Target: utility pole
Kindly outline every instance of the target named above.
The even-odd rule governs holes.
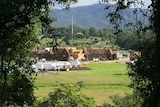
[[[73,36],[73,14],[72,17],[72,30],[71,28],[72,32],[71,30],[72,34],[72,38]]]

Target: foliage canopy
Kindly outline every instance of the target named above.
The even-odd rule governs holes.
[[[133,96],[134,94],[136,98],[141,98],[142,100],[142,104],[141,102],[140,106],[145,107],[156,107],[160,106],[160,91],[159,93],[160,87],[160,75],[159,71],[160,67],[159,65],[160,61],[160,58],[158,57],[160,53],[159,43],[160,41],[160,33],[158,29],[159,29],[160,25],[158,22],[158,21],[160,17],[159,13],[160,11],[159,7],[160,1],[156,0],[152,0],[150,6],[149,4],[148,8],[151,12],[152,13],[151,16],[147,16],[143,11],[141,7],[141,12],[144,13],[144,16],[149,18],[150,22],[150,25],[148,26],[143,26],[143,23],[139,21],[137,22],[135,26],[136,26],[137,33],[136,35],[141,39],[140,33],[143,33],[145,36],[145,32],[152,31],[152,32],[154,35],[155,36],[151,36],[143,41],[141,41],[141,43],[139,47],[140,53],[141,51],[141,56],[136,60],[134,64],[131,64],[129,72],[129,75],[132,81],[132,83],[131,84],[134,90]],[[119,14],[122,9],[124,9],[128,8],[132,5],[138,5],[143,6],[144,2],[140,0],[126,1],[124,0],[118,0],[117,4],[118,4],[117,8],[115,11],[115,13],[111,13],[110,15],[111,19],[111,23],[115,26],[117,35],[120,31],[121,33],[121,29],[119,29],[119,23],[122,19]],[[134,11],[135,13],[137,12],[135,11]],[[116,19],[117,17],[118,19],[118,20]]]
[[[34,101],[35,98],[33,94],[33,81],[34,79],[30,77],[31,68],[30,70],[30,68],[31,64],[29,63],[30,57],[30,51],[37,41],[38,41],[37,36],[42,33],[36,28],[39,27],[42,29],[42,27],[46,27],[51,21],[49,18],[49,13],[50,9],[49,6],[56,2],[64,4],[65,6],[69,6],[70,2],[74,2],[77,0],[60,0],[56,1],[46,0],[1,0],[0,3],[0,36],[0,77],[1,75],[0,82],[0,97],[1,101],[0,102],[0,106],[8,106],[12,105],[17,106],[32,105]]]
[[[52,92],[49,94],[49,98],[48,98],[41,103],[38,104],[38,107],[47,107],[45,106],[54,107],[96,107],[95,100],[94,102],[93,98],[88,97],[84,95],[81,93],[80,92],[80,88],[78,86],[68,85],[61,84],[53,91],[55,92]]]

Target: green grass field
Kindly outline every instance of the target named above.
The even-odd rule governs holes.
[[[53,91],[55,86],[59,83],[70,84],[77,84],[77,82],[83,84],[81,91],[86,95],[94,98],[97,104],[100,105],[104,103],[105,102],[111,103],[111,101],[108,97],[117,94],[122,95],[122,96],[126,94],[124,93],[132,93],[132,89],[127,86],[130,84],[130,80],[127,74],[127,68],[126,64],[114,63],[92,63],[90,64],[85,64],[81,66],[83,66],[91,68],[91,70],[77,71],[79,70],[75,71],[59,72],[57,75],[57,72],[53,71],[52,73],[40,74],[39,73],[35,82],[36,85],[38,89],[35,91],[35,95],[40,99],[44,97],[47,97],[48,93]]]

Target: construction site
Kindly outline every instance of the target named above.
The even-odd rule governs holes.
[[[111,49],[94,48],[87,48],[81,49],[81,50],[74,47],[57,47],[55,48],[47,48],[35,49],[34,54],[34,58],[38,60],[44,58],[48,61],[72,61],[76,60],[83,61],[104,61],[113,60],[117,59],[117,53]]]
[[[73,69],[83,69],[79,67],[82,65],[80,64],[83,64],[95,62],[116,62],[125,63],[128,61],[133,61],[133,59],[136,59],[137,55],[133,53],[131,55],[127,55],[122,52],[118,52],[114,51],[110,48],[106,49],[107,48],[90,48],[78,49],[74,47],[71,47],[67,46],[67,47],[41,48],[35,48],[33,52],[33,58],[36,62],[37,63],[33,65],[34,67],[34,69],[43,70],[43,69],[48,70],[54,71],[54,70],[58,71],[57,70],[67,71]]]

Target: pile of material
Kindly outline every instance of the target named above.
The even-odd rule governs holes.
[[[108,60],[112,60],[116,59],[116,53],[111,50],[113,49],[109,49],[95,48],[86,48],[84,49],[85,55],[86,60],[91,61],[91,60],[96,59],[97,60],[98,59],[104,61]]]

